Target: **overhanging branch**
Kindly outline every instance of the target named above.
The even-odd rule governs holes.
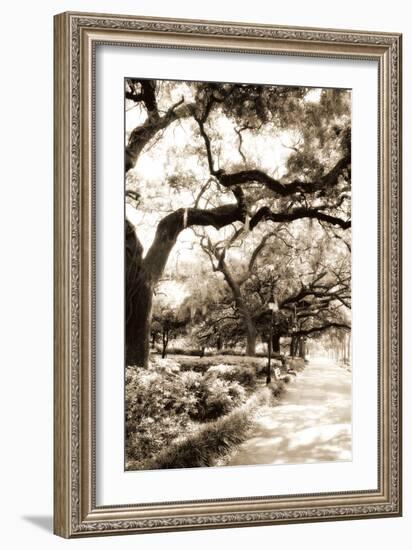
[[[288,212],[274,212],[268,207],[261,207],[252,217],[250,221],[250,228],[251,230],[263,220],[267,220],[278,223],[281,222],[290,222],[299,219],[308,218],[317,219],[335,225],[337,225],[343,229],[348,229],[351,225],[351,220],[344,220],[340,218],[323,212],[315,208],[311,209],[312,208],[300,207]]]

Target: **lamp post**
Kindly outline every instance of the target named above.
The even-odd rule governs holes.
[[[270,332],[268,346],[268,364],[267,371],[266,384],[269,384],[271,381],[271,356],[272,348],[273,326],[273,314],[278,311],[278,304],[276,298],[272,297],[268,304],[269,309],[271,313],[270,316]]]

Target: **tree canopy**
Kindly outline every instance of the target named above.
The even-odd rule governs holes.
[[[280,307],[275,319],[280,336],[289,334],[291,317],[299,324],[298,331],[301,336],[315,335],[329,328],[349,330],[350,326],[350,298],[351,98],[348,90],[240,84],[181,82],[128,79],[126,83],[126,146],[125,161],[126,183],[126,339],[128,364],[143,364],[147,361],[152,309],[164,281],[174,281],[175,285],[169,292],[181,294],[179,307],[189,307],[189,317],[198,330],[199,337],[205,334],[217,335],[217,325],[232,335],[251,332],[246,350],[254,354],[252,340],[264,335],[267,325],[268,302],[274,293]]]

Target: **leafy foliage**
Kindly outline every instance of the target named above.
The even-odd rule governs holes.
[[[196,412],[196,397],[190,390],[192,383],[192,373],[180,373],[178,367],[171,363],[167,366],[155,365],[148,369],[138,369],[131,367],[126,368],[125,393],[126,421],[126,452],[128,459],[143,461],[159,451],[174,439],[183,433],[190,420],[190,416]]]
[[[257,369],[253,367],[236,365],[219,364],[215,366],[210,367],[207,372],[207,378],[214,377],[218,377],[229,382],[236,382],[249,391],[256,389],[257,383]]]
[[[126,390],[125,394],[126,416],[126,456],[138,469],[173,441],[180,438],[190,430],[192,421],[200,422],[211,421],[226,415],[245,402],[248,394],[246,390],[255,386],[255,376],[245,368],[245,373],[239,368],[224,365],[210,369],[204,374],[190,370],[181,371],[179,364],[172,360],[158,360],[145,369],[130,367],[126,368]]]
[[[237,406],[244,402],[246,397],[245,389],[236,381],[231,382],[214,376],[205,376],[199,385],[197,395],[197,404],[194,418],[203,421],[216,419],[228,413]]]

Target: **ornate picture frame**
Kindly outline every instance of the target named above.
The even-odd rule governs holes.
[[[54,282],[55,310],[54,391],[54,533],[68,538],[94,535],[155,532],[380,517],[395,517],[401,515],[402,448],[401,443],[401,55],[401,34],[202,21],[164,19],[130,16],[80,13],[64,13],[55,16],[54,27],[55,101],[54,184],[55,277]],[[96,264],[96,170],[95,125],[96,47],[103,44],[131,48],[145,47],[228,53],[296,56],[301,58],[348,60],[369,60],[377,63],[378,135],[370,137],[377,143],[378,223],[378,335],[377,339],[378,409],[377,489],[285,495],[264,495],[205,499],[193,497],[190,501],[141,502],[136,493],[136,504],[98,504],[96,498],[96,296],[95,288]]]

